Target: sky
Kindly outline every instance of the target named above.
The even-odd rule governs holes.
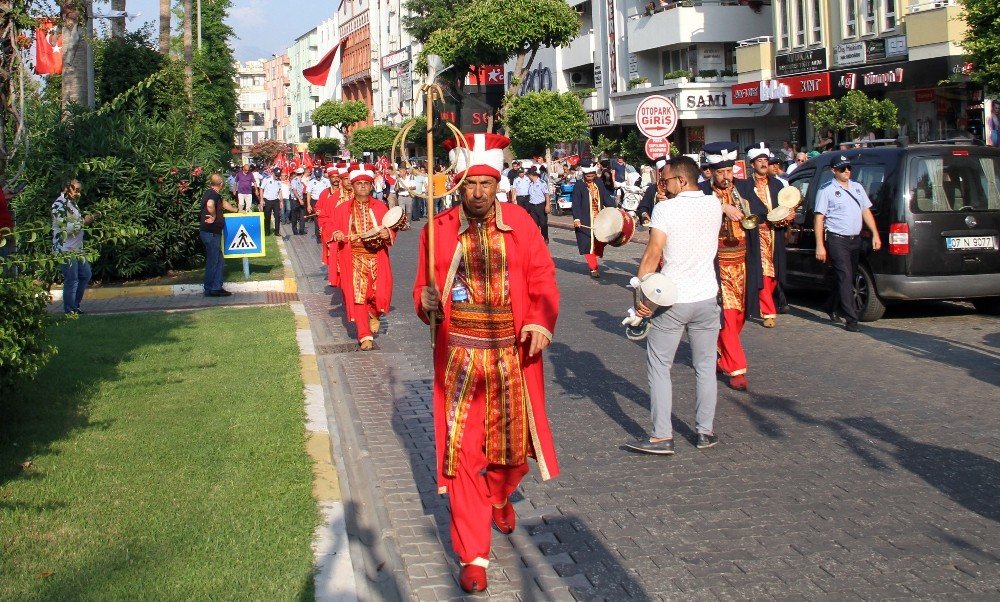
[[[240,61],[264,58],[269,59],[272,54],[278,54],[292,44],[294,40],[328,18],[332,17],[340,0],[233,0],[233,7],[230,12],[229,25],[234,29],[237,39],[233,40],[236,59]],[[154,30],[158,32],[159,0],[127,0],[127,13],[142,13],[137,19],[128,25],[129,30],[138,29],[145,22],[153,22]],[[192,4],[196,6],[196,0]]]

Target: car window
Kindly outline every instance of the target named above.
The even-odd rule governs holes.
[[[802,196],[802,209],[797,212],[795,223],[803,223],[806,213],[812,210],[814,201],[808,198],[807,194],[811,183],[815,175],[815,169],[810,169],[806,170],[797,170],[789,180],[789,185],[797,188],[800,192]]]
[[[870,200],[873,204],[872,212],[876,214],[879,213],[882,205],[880,196],[886,176],[886,166],[883,164],[855,164],[853,169],[852,178],[862,184]]]
[[[1000,209],[1000,192],[997,181],[1000,174],[1000,158],[971,156],[954,151],[949,154],[930,156],[912,156],[909,161],[908,190],[914,212],[946,212],[996,210]]]

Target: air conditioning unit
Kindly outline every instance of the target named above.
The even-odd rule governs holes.
[[[585,72],[573,72],[570,76],[570,81],[573,86],[583,87],[585,86],[593,86],[593,76]]]

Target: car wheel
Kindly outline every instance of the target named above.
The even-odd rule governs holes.
[[[1000,315],[1000,297],[987,297],[983,298],[972,299],[971,301],[978,313],[990,315]]]
[[[864,265],[859,265],[855,277],[853,291],[854,299],[858,312],[859,321],[866,322],[871,322],[882,318],[886,310],[885,305],[878,296],[874,284],[874,280],[868,267]]]

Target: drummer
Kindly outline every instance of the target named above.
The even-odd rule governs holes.
[[[758,297],[760,317],[765,328],[775,328],[778,310],[777,301],[785,275],[786,256],[785,249],[785,234],[787,227],[783,225],[779,226],[768,222],[766,214],[777,206],[778,194],[784,186],[777,178],[770,174],[769,163],[770,151],[763,143],[756,147],[752,147],[747,154],[753,172],[748,180],[734,180],[738,193],[750,203],[751,213],[758,216],[757,230],[759,242],[759,256],[762,273],[762,286]]]
[[[349,319],[354,322],[361,350],[368,351],[374,348],[373,338],[380,326],[380,317],[389,313],[393,281],[388,249],[394,241],[394,235],[391,230],[382,226],[382,220],[388,210],[385,204],[371,197],[375,175],[372,166],[362,165],[349,174],[354,194],[351,200],[338,206],[334,224],[340,228],[333,232],[333,240],[339,244],[337,255],[340,266],[340,281],[345,303],[345,311]]]
[[[583,180],[577,182],[572,193],[572,206],[573,224],[575,231],[579,253],[585,257],[592,278],[596,279],[600,278],[598,258],[603,257],[605,244],[595,240],[592,228],[593,220],[603,207],[616,207],[614,199],[602,182],[596,178],[599,167],[590,160],[581,160],[579,168],[583,175]]]
[[[706,194],[713,194],[721,203],[724,216],[718,240],[717,274],[719,279],[723,319],[717,346],[719,357],[717,365],[718,370],[729,377],[729,387],[736,390],[747,390],[748,386],[746,375],[748,367],[746,356],[740,340],[741,331],[745,322],[748,300],[752,297],[755,305],[759,286],[759,276],[753,279],[752,295],[748,295],[748,275],[751,271],[747,264],[747,244],[758,245],[755,229],[744,229],[741,224],[745,202],[733,186],[733,166],[738,154],[738,144],[725,141],[706,144],[704,150],[711,172],[711,180],[700,185],[701,190]]]

